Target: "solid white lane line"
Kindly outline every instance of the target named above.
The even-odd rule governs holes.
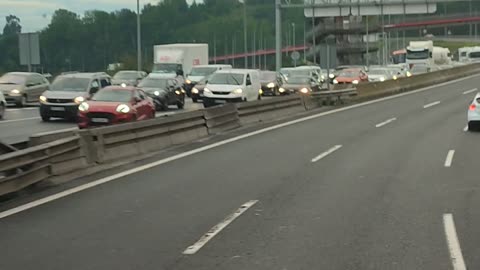
[[[424,109],[437,105],[441,103],[440,101],[435,101],[437,102],[434,102],[427,104],[423,106]]]
[[[478,89],[476,88],[472,89],[471,89],[463,92],[463,96],[464,95],[474,92],[478,91]]]
[[[450,150],[447,155],[444,165],[446,167],[451,167],[451,166],[455,152],[455,150]]]
[[[446,238],[452,264],[454,270],[465,270],[467,269],[464,261],[460,245],[456,231],[453,215],[449,213],[443,215],[443,220]]]
[[[397,118],[392,118],[390,119],[389,119],[376,125],[376,128],[379,128],[388,124],[392,122],[397,120]]]
[[[39,120],[42,118],[38,117],[32,117],[30,118],[15,119],[11,120],[1,120],[0,123],[1,124],[9,123],[14,122],[26,121],[35,120]]]
[[[199,251],[200,249],[231,223],[237,218],[258,202],[258,200],[251,200],[244,204],[238,209],[233,213],[229,215],[222,221],[213,227],[205,234],[195,243],[187,248],[182,254],[188,255],[192,255]]]
[[[185,152],[160,160],[131,169],[103,178],[61,192],[8,210],[0,213],[0,219],[13,215],[44,204],[94,187],[100,185],[123,178],[123,177],[156,167],[164,164],[209,150],[220,146],[225,145],[274,130],[275,130],[314,119],[337,113],[351,110],[393,99],[427,91],[443,86],[480,76],[480,74],[478,74],[427,87],[420,89],[402,93],[356,104],[324,112],[286,122],[244,134],[228,139]]]
[[[322,153],[311,160],[313,163],[318,161],[324,158],[332,153],[336,151],[342,147],[342,145],[337,145]]]
[[[468,123],[464,128],[463,130],[464,132],[468,131]]]

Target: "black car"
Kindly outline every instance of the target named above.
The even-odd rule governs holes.
[[[261,83],[262,95],[271,95],[275,96],[282,93],[278,92],[280,88],[284,82],[284,79],[282,79],[282,75],[272,71],[260,71],[260,81]]]
[[[176,105],[180,109],[184,109],[185,99],[185,92],[181,86],[180,86],[175,78],[170,78],[159,76],[150,75],[141,81],[138,85],[138,87],[144,90],[153,100],[157,111],[164,110],[168,110],[168,105]]]

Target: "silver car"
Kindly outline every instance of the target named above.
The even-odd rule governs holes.
[[[14,104],[20,107],[24,106],[29,102],[37,102],[41,94],[45,91],[49,89],[49,81],[45,77],[40,74],[36,73],[20,72],[11,72],[3,75],[0,79],[0,90],[3,94],[8,104]]]
[[[468,130],[473,131],[471,130],[476,130],[479,128],[480,124],[480,93],[477,93],[474,99],[470,105],[468,111],[467,115],[468,123]]]
[[[0,90],[0,119],[3,119],[5,114],[6,108],[7,103],[4,96],[2,92]]]

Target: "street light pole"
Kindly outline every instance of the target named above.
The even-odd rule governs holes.
[[[247,24],[246,7],[246,0],[244,0],[244,10],[243,14],[244,30],[244,51],[245,55],[244,59],[245,65],[246,70],[248,67],[248,60],[247,51],[248,53],[247,45],[248,47],[247,38]]]
[[[141,34],[140,15],[140,5],[139,0],[137,0],[137,70],[140,71],[142,70],[141,47]]]

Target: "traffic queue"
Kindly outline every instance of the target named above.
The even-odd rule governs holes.
[[[9,72],[0,77],[0,119],[4,117],[7,104],[22,107],[31,102],[39,102],[39,111],[42,121],[48,122],[53,118],[61,118],[77,122],[80,128],[86,128],[155,118],[155,112],[168,110],[170,105],[182,110],[186,103],[186,97],[190,97],[193,103],[202,102],[205,108],[226,103],[258,100],[265,96],[278,96],[296,94],[308,94],[312,92],[334,89],[336,85],[354,85],[366,82],[377,82],[411,76],[403,66],[395,65],[385,67],[373,66],[369,68],[361,66],[340,66],[333,70],[325,70],[316,65],[282,68],[279,72],[251,69],[235,69],[230,65],[193,65],[188,75],[184,76],[183,71],[179,69],[172,73],[158,70],[148,74],[142,71],[130,70],[120,70],[112,77],[104,72],[87,73],[83,72],[65,72],[56,77],[51,83],[42,74],[23,72]]]

